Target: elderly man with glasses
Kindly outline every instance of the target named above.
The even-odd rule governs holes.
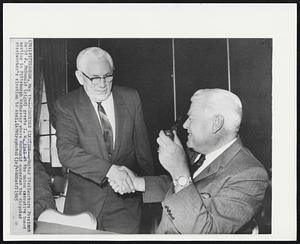
[[[81,51],[77,58],[77,70],[75,74],[81,86],[79,89],[71,92],[57,100],[56,104],[57,146],[61,164],[69,170],[68,179],[68,186],[64,214],[77,214],[84,211],[89,211],[97,217],[97,229],[120,233],[138,233],[141,217],[141,195],[137,193],[124,196],[115,193],[108,183],[110,179],[120,183],[126,192],[134,189],[131,179],[125,171],[120,170],[120,166],[125,166],[142,175],[153,175],[153,162],[146,129],[143,117],[142,107],[138,91],[112,84],[114,67],[112,58],[107,52],[97,47],[91,47]]]

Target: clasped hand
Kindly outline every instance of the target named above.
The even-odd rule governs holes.
[[[161,131],[157,140],[159,147],[158,154],[159,152],[159,159],[162,166],[169,172],[173,179],[175,179],[182,175],[190,175],[187,160],[184,149],[175,131],[174,132],[174,141],[165,135],[163,131]],[[139,177],[127,167],[123,166],[112,165],[110,169],[107,174],[108,181],[113,190],[119,194],[132,193],[136,191],[145,191],[145,181],[143,177]]]
[[[110,185],[116,193],[118,193],[122,195],[126,193],[132,193],[136,191],[143,191],[143,178],[141,177],[136,176],[131,170],[124,166],[122,166],[112,165],[107,175],[108,179],[108,181]]]

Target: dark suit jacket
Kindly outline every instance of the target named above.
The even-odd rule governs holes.
[[[238,139],[194,179],[192,184],[175,194],[172,186],[170,187],[170,180],[166,177],[145,177],[146,185],[146,190],[144,194],[144,202],[162,201],[163,210],[161,222],[156,233],[193,233],[197,234],[206,233],[234,233],[251,220],[262,203],[268,182],[268,176],[266,171],[262,165],[247,149],[243,147],[239,139]],[[167,183],[169,187],[166,187]]]
[[[112,164],[119,165],[124,165],[134,171],[138,171],[142,175],[149,175],[153,174],[153,162],[144,121],[140,98],[137,92],[133,89],[118,86],[114,86],[112,91],[114,103],[116,126],[116,135],[115,146],[112,155],[108,154],[103,137],[100,130],[100,126],[98,118],[92,104],[83,87],[68,94],[57,100],[56,105],[56,113],[57,145],[59,158],[62,165],[70,170],[68,178],[68,187],[65,205],[64,213],[71,214],[75,214],[85,211],[89,211],[97,216],[101,214],[104,203],[106,208],[112,208],[111,212],[115,212],[115,221],[121,221],[121,217],[129,221],[138,222],[140,217],[140,203],[138,194],[132,194],[125,196],[118,196],[118,198],[108,184],[104,187],[100,186]],[[120,208],[125,206],[129,210],[127,215],[118,216],[118,213],[113,208]],[[109,204],[112,200],[114,204]]]

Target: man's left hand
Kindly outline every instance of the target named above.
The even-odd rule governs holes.
[[[188,163],[184,149],[176,133],[176,131],[173,131],[174,135],[174,141],[169,138],[163,131],[160,131],[159,136],[157,139],[157,143],[159,144],[158,154],[159,152],[159,159],[161,164],[171,175],[173,179],[175,179],[180,176],[183,175],[190,175],[189,166],[188,168]]]

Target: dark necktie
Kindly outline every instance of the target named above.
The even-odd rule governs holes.
[[[101,129],[107,149],[108,153],[111,154],[113,149],[113,133],[112,128],[105,111],[102,105],[101,106],[101,102],[97,102],[98,106],[98,113],[100,118],[101,124]]]
[[[205,155],[203,154],[202,153],[200,157],[191,167],[191,175],[193,176],[196,171],[200,168],[205,160]]]

